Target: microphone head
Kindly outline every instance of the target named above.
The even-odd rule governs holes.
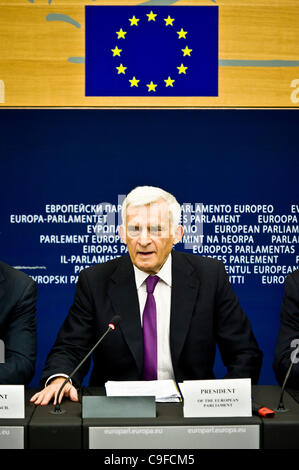
[[[118,315],[115,315],[111,320],[108,325],[112,330],[115,330],[119,323],[121,319],[122,318]]]

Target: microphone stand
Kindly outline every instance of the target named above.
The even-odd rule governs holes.
[[[54,410],[49,413],[54,414],[61,414],[65,413],[65,410],[61,409],[61,407],[59,401],[60,396],[63,389],[73,376],[88,358],[93,352],[99,344],[110,331],[114,331],[116,325],[114,325],[110,322],[108,329],[106,331],[88,353],[79,364],[73,371],[65,380],[62,384],[58,392],[56,404]]]
[[[288,411],[283,402],[283,397],[287,381],[291,371],[293,364],[293,362],[291,362],[291,363],[286,374],[281,390],[281,392],[277,409],[275,410],[278,412],[284,412]]]

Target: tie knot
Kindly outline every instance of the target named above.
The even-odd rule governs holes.
[[[157,283],[158,283],[159,279],[159,277],[157,276],[148,276],[146,279],[146,283],[147,293],[153,293]]]

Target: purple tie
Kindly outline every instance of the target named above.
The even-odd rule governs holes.
[[[147,299],[145,305],[143,313],[143,328],[144,350],[144,371],[143,376],[144,380],[157,380],[157,336],[156,313],[156,303],[153,294],[156,285],[159,280],[159,276],[149,276],[146,280],[147,295]]]

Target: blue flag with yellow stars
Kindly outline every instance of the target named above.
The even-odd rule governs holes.
[[[85,6],[86,43],[85,66],[85,96],[218,96],[218,6],[178,6],[174,7],[122,6]]]

